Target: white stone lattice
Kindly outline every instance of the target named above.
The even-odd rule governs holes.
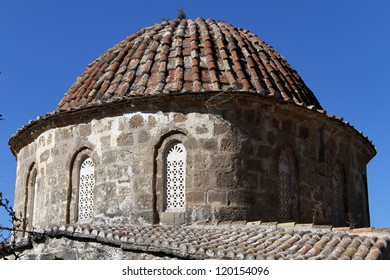
[[[333,225],[341,225],[342,221],[342,217],[341,198],[339,185],[337,177],[334,174],[332,177],[332,196],[333,218]]]
[[[186,151],[184,145],[180,143],[177,143],[170,147],[166,156],[166,212],[183,212],[185,209],[185,205],[186,201],[185,196],[186,162]]]
[[[34,227],[36,223],[37,207],[37,198],[38,186],[37,173],[35,170],[33,173],[34,175],[32,183],[32,185],[34,192],[33,203],[32,208],[33,206],[32,213],[32,217],[31,222],[33,227]]]
[[[284,218],[289,218],[290,216],[290,189],[291,185],[290,172],[290,168],[289,163],[286,157],[282,156],[279,159],[279,212],[281,217]]]
[[[86,158],[81,165],[80,170],[79,196],[78,215],[78,220],[83,221],[88,220],[93,218],[93,191],[95,183],[94,176],[94,166],[93,162],[90,158]]]

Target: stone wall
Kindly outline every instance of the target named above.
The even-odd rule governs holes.
[[[343,205],[343,222],[355,226],[369,226],[367,189],[365,168],[374,151],[367,141],[352,128],[338,121],[296,105],[266,100],[257,103],[253,97],[233,98],[229,97],[208,103],[202,98],[184,98],[162,104],[147,103],[140,106],[129,104],[121,105],[120,109],[106,106],[92,114],[83,114],[82,110],[74,115],[65,114],[52,125],[35,134],[32,140],[17,152],[18,163],[15,202],[15,211],[25,216],[29,222],[26,228],[31,229],[32,218],[36,227],[77,222],[79,171],[81,162],[86,156],[92,159],[95,167],[94,216],[92,223],[98,224],[153,223],[190,223],[200,220],[293,220],[297,222],[332,224],[332,179],[335,173],[340,181],[340,195]],[[168,146],[176,141],[182,143],[187,150],[186,185],[186,209],[184,213],[166,213],[164,206],[165,165],[163,160]],[[291,172],[291,217],[280,217],[278,161],[281,154],[289,159]],[[31,181],[36,169],[37,183],[35,189]],[[367,157],[367,150],[372,154]]]

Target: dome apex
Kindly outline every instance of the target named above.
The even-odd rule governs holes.
[[[223,21],[205,20],[200,17],[195,20],[185,19],[159,23],[143,29],[127,38],[105,52],[97,59],[88,65],[84,73],[80,75],[58,105],[57,110],[74,109],[91,105],[97,105],[102,102],[109,102],[128,99],[137,96],[148,96],[162,94],[233,91],[240,91],[256,94],[266,94],[282,100],[287,100],[321,109],[319,102],[297,73],[282,56],[258,37],[246,30],[237,28]]]

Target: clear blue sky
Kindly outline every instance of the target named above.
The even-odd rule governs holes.
[[[79,0],[53,1],[45,0],[0,0],[0,112],[6,120],[0,122],[0,191],[13,201],[16,167],[16,162],[8,147],[8,138],[30,120],[54,110],[63,95],[88,64],[113,45],[142,28],[157,23],[163,18],[175,18],[177,9],[184,8],[188,18],[202,17],[222,20],[255,33],[281,53],[298,72],[328,112],[343,117],[372,140],[379,154],[368,164],[369,198],[372,227],[390,227],[390,180],[385,176],[390,176],[390,111],[388,107],[390,100],[389,84],[390,80],[390,0],[330,0],[324,1],[302,0],[258,0],[246,1],[216,0],[181,1]],[[0,224],[6,224],[4,213],[0,213]]]

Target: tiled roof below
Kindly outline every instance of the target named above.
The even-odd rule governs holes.
[[[188,226],[137,225],[119,226],[104,226],[72,225],[49,228],[42,232],[43,236],[51,238],[70,238],[111,245],[129,251],[135,251],[187,259],[264,259],[269,260],[280,259],[284,260],[293,259],[303,260],[307,259],[352,260],[362,260],[385,259],[389,257],[390,235],[389,231],[370,228],[349,230],[310,225],[266,223],[255,222],[249,223],[238,223],[208,224],[200,224]]]

